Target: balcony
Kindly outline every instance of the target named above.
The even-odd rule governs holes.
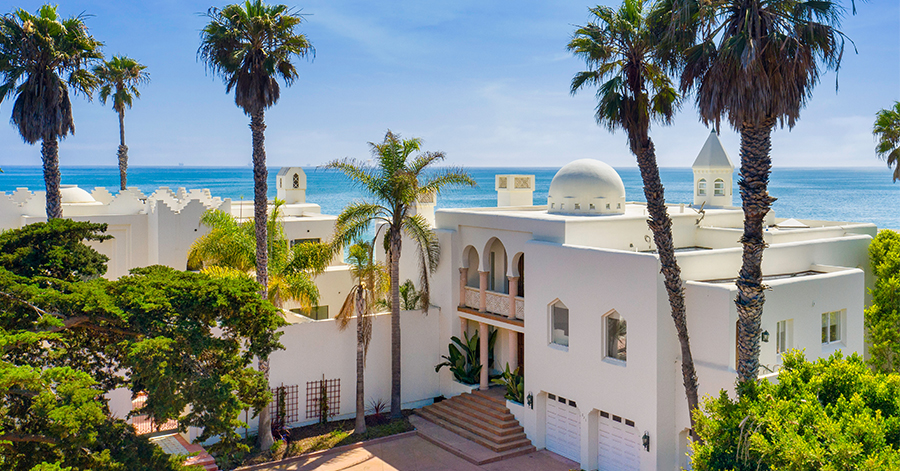
[[[487,290],[485,292],[485,312],[496,314],[501,316],[510,317],[510,295]],[[477,288],[465,286],[465,306],[476,311],[480,309],[480,292]],[[515,319],[524,320],[524,297],[515,296]]]

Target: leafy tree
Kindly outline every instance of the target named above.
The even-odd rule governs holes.
[[[876,153],[881,157],[885,159],[889,168],[894,167],[893,180],[895,183],[900,177],[900,100],[891,108],[880,110],[876,115],[873,131],[877,141],[876,146]]]
[[[388,283],[385,266],[374,260],[371,243],[359,242],[350,247],[348,260],[351,267],[351,274],[357,281],[349,292],[336,318],[340,330],[344,330],[348,327],[355,309],[356,315],[357,338],[356,365],[357,369],[356,396],[356,418],[354,434],[362,434],[366,432],[365,411],[364,379],[365,363],[372,332],[372,309],[377,305],[377,301],[385,294]]]
[[[698,408],[698,382],[691,352],[680,269],[676,259],[670,219],[668,215],[653,142],[648,134],[652,119],[668,125],[681,101],[657,55],[660,42],[659,34],[651,28],[646,18],[647,1],[642,0],[625,0],[618,10],[603,6],[591,8],[592,22],[577,29],[567,49],[584,60],[589,70],[577,73],[570,84],[572,94],[587,86],[598,86],[595,120],[610,131],[623,130],[627,134],[631,151],[636,156],[641,173],[649,217],[647,223],[653,235],[681,350],[683,380],[689,411]]]
[[[103,394],[121,387],[149,395],[144,407],[132,413],[149,415],[157,424],[175,418],[182,430],[191,425],[204,429],[198,440],[219,437],[213,450],[246,449],[235,429],[243,425],[239,414],[248,407],[261,408],[268,402],[268,389],[261,373],[251,367],[254,356],[266,356],[279,347],[277,329],[283,322],[272,305],[258,296],[258,284],[248,279],[223,279],[157,266],[133,270],[131,275],[112,282],[102,278],[77,281],[101,256],[85,246],[78,251],[86,256],[59,258],[59,249],[39,251],[32,258],[38,266],[53,266],[53,270],[35,273],[29,266],[4,260],[0,264],[0,469],[30,469],[44,462],[81,469],[181,469],[179,465],[142,437],[137,437],[126,422],[108,416],[107,401]],[[64,247],[80,234],[96,241],[103,226],[67,221],[53,221],[40,227],[64,228],[70,223],[69,230],[45,231],[49,246]],[[4,233],[3,243],[19,247],[36,232],[30,227]]]
[[[681,92],[694,92],[701,122],[718,126],[723,118],[741,134],[741,166],[739,183],[744,219],[742,266],[736,283],[738,291],[735,301],[738,313],[738,379],[740,383],[754,382],[758,376],[762,308],[765,300],[761,266],[764,248],[763,223],[773,201],[767,190],[771,164],[771,133],[776,124],[794,127],[823,71],[839,68],[844,48],[844,36],[838,29],[844,11],[838,1],[769,0],[726,0],[710,2],[703,0],[661,0],[652,16],[654,27],[666,28],[668,34],[663,44],[669,53],[665,55],[681,73]]]
[[[407,279],[399,288],[402,308],[404,310],[413,310],[418,308],[421,303],[421,294],[418,293],[412,280]]]
[[[56,7],[48,4],[41,7],[35,15],[19,8],[0,18],[0,103],[8,96],[15,96],[11,121],[27,144],[42,142],[43,173],[46,187],[46,210],[48,219],[62,217],[58,152],[58,140],[75,131],[69,92],[70,86],[76,93],[81,92],[89,98],[97,85],[97,79],[89,70],[90,63],[102,57],[100,50],[102,44],[90,35],[84,23],[84,14],[63,20],[57,13]]]
[[[52,219],[45,223],[37,223],[28,225],[20,229],[0,233],[0,267],[24,277],[44,276],[69,281],[76,281],[95,277],[105,274],[108,257],[97,252],[82,242],[87,240],[100,242],[113,238],[104,234],[108,225],[74,221],[66,219]]]
[[[399,268],[403,234],[407,235],[417,247],[419,258],[421,297],[422,305],[428,308],[430,291],[428,275],[436,269],[440,254],[440,246],[436,235],[422,215],[409,215],[409,209],[420,198],[439,193],[447,185],[475,185],[475,181],[461,169],[447,168],[424,174],[430,166],[444,160],[444,152],[425,152],[413,158],[412,154],[421,150],[421,139],[404,139],[388,130],[382,143],[369,143],[375,162],[374,166],[352,159],[330,162],[326,167],[339,169],[378,202],[353,202],[343,210],[336,221],[335,244],[345,245],[359,239],[369,228],[371,223],[383,223],[390,276],[392,377],[391,400],[391,418],[401,417],[400,319]]]
[[[303,18],[284,5],[269,6],[260,0],[248,0],[243,4],[231,4],[222,9],[210,8],[207,13],[210,21],[201,31],[201,45],[198,52],[200,59],[226,82],[226,92],[234,91],[235,102],[251,119],[254,177],[254,214],[256,237],[256,278],[263,287],[261,295],[265,298],[268,285],[267,234],[267,175],[265,149],[265,110],[275,104],[280,96],[279,76],[289,87],[299,74],[291,61],[295,57],[304,57],[313,50],[305,35],[295,32]],[[274,442],[270,429],[271,419],[267,408],[263,409],[260,419],[259,447],[267,450]],[[268,358],[260,358],[260,368],[268,378]]]
[[[887,373],[900,371],[900,234],[890,230],[881,230],[869,246],[869,252],[872,269],[876,278],[875,287],[871,290],[872,303],[865,311],[865,321],[870,343],[870,362],[876,370]]]
[[[693,442],[692,467],[699,471],[728,469],[738,471],[790,469],[799,471],[852,469],[891,470],[900,468],[900,375],[874,373],[856,353],[845,359],[840,352],[827,359],[808,362],[800,351],[786,354],[776,385],[764,379],[758,384],[749,382],[739,399],[733,401],[724,390],[715,398],[706,398],[701,412],[696,413],[697,432],[704,442]]]
[[[135,98],[140,98],[140,91],[138,87],[149,82],[149,76],[145,71],[146,67],[135,60],[125,56],[113,56],[112,60],[105,61],[94,68],[94,73],[101,84],[99,94],[101,100],[104,104],[111,99],[114,112],[118,113],[120,142],[118,149],[118,161],[120,176],[120,189],[125,191],[127,182],[128,148],[125,144],[125,137],[124,116],[126,107],[130,109]]]
[[[269,301],[281,308],[285,301],[298,301],[306,307],[318,305],[319,292],[312,278],[327,267],[333,255],[331,246],[324,243],[301,243],[290,247],[281,222],[283,201],[276,199],[267,221],[269,277],[267,294]],[[232,214],[217,210],[208,210],[201,218],[201,224],[210,227],[210,232],[197,239],[190,248],[188,265],[197,268],[202,268],[205,273],[215,276],[255,276],[255,232],[254,221],[239,222]]]

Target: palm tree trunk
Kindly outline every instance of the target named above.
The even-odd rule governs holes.
[[[737,282],[738,293],[735,300],[738,316],[738,384],[755,383],[758,376],[759,362],[761,319],[764,300],[761,265],[765,243],[763,235],[763,222],[772,202],[776,200],[768,195],[767,187],[771,164],[770,152],[771,148],[771,132],[774,125],[774,119],[767,119],[760,123],[744,123],[741,128],[741,165],[739,185],[744,215],[744,232],[741,240],[743,247],[743,256],[742,265]],[[738,393],[743,390],[739,386]]]
[[[251,114],[251,123],[253,154],[254,180],[254,217],[256,237],[256,277],[261,286],[260,296],[265,300],[267,296],[268,277],[267,268],[268,257],[267,246],[267,175],[265,149],[264,145],[265,135],[264,109],[260,108]],[[274,442],[271,430],[271,418],[268,405],[259,412],[258,448],[262,450],[268,450]],[[268,389],[269,367],[267,358],[259,358],[259,367],[265,378]]]
[[[366,434],[365,409],[364,384],[365,349],[364,347],[365,339],[364,318],[365,312],[364,293],[364,289],[358,289],[356,294],[357,326],[357,352],[356,365],[357,369],[356,400],[356,416],[354,433],[359,434]]]
[[[653,235],[659,258],[672,316],[675,326],[681,350],[683,383],[687,400],[692,431],[695,427],[693,413],[698,407],[698,381],[693,361],[687,324],[683,285],[675,253],[670,219],[665,205],[664,188],[662,184],[655,155],[655,148],[651,139],[647,138],[641,149],[637,150],[636,154],[643,181],[643,187],[649,215],[648,225]],[[700,438],[692,433],[695,440]]]
[[[399,222],[395,222],[394,226],[389,230],[390,239],[390,271],[391,293],[391,351],[392,355],[391,362],[392,381],[391,394],[391,419],[402,417],[401,404],[401,354],[400,309],[399,280],[399,268],[401,245],[401,235]]]
[[[48,220],[63,217],[61,204],[60,181],[61,178],[59,169],[58,154],[58,141],[56,135],[45,135],[42,140],[42,154],[43,172],[46,190],[46,212]]]
[[[125,143],[124,112],[124,109],[119,112],[119,120],[120,144],[118,148],[118,161],[120,177],[120,190],[124,191],[126,189],[127,179],[127,160],[128,158],[127,153],[128,149]]]

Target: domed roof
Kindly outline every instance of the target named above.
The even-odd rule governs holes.
[[[75,185],[60,185],[61,201],[64,204],[101,204],[93,198],[91,194]]]
[[[567,164],[559,170],[552,180],[548,196],[548,212],[554,214],[590,215],[609,214],[623,214],[625,210],[625,188],[622,180],[616,171],[606,163],[593,159],[580,159]]]

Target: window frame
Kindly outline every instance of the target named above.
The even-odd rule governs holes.
[[[794,348],[793,341],[793,319],[787,319],[776,322],[776,338],[775,342],[776,346],[776,355],[783,355],[785,352]]]
[[[721,197],[726,196],[725,191],[725,183],[723,179],[716,179],[714,182],[714,196]]]
[[[603,359],[618,364],[627,365],[627,322],[624,317],[614,309],[603,315],[602,330],[602,347]],[[610,349],[613,341],[610,321],[614,319],[624,324],[625,331],[623,335],[625,340],[624,358],[620,358],[616,355],[611,355]]]
[[[822,325],[821,346],[827,346],[839,344],[843,344],[845,335],[845,322],[844,317],[845,313],[845,309],[840,310],[830,311],[822,313]],[[832,337],[832,325],[835,329],[836,333],[834,337]],[[827,320],[827,325],[825,316],[829,316]],[[837,323],[833,323],[834,319]]]
[[[549,320],[548,344],[553,347],[568,350],[570,343],[571,318],[569,309],[561,300],[557,299],[548,305],[549,309],[548,322]],[[557,324],[556,320],[557,308],[561,309],[565,311],[565,322],[564,337],[560,339],[555,338],[554,332]],[[557,340],[564,340],[565,343],[562,343]]]
[[[697,185],[696,191],[698,196],[706,196],[707,184],[706,178],[702,178],[698,180]]]

